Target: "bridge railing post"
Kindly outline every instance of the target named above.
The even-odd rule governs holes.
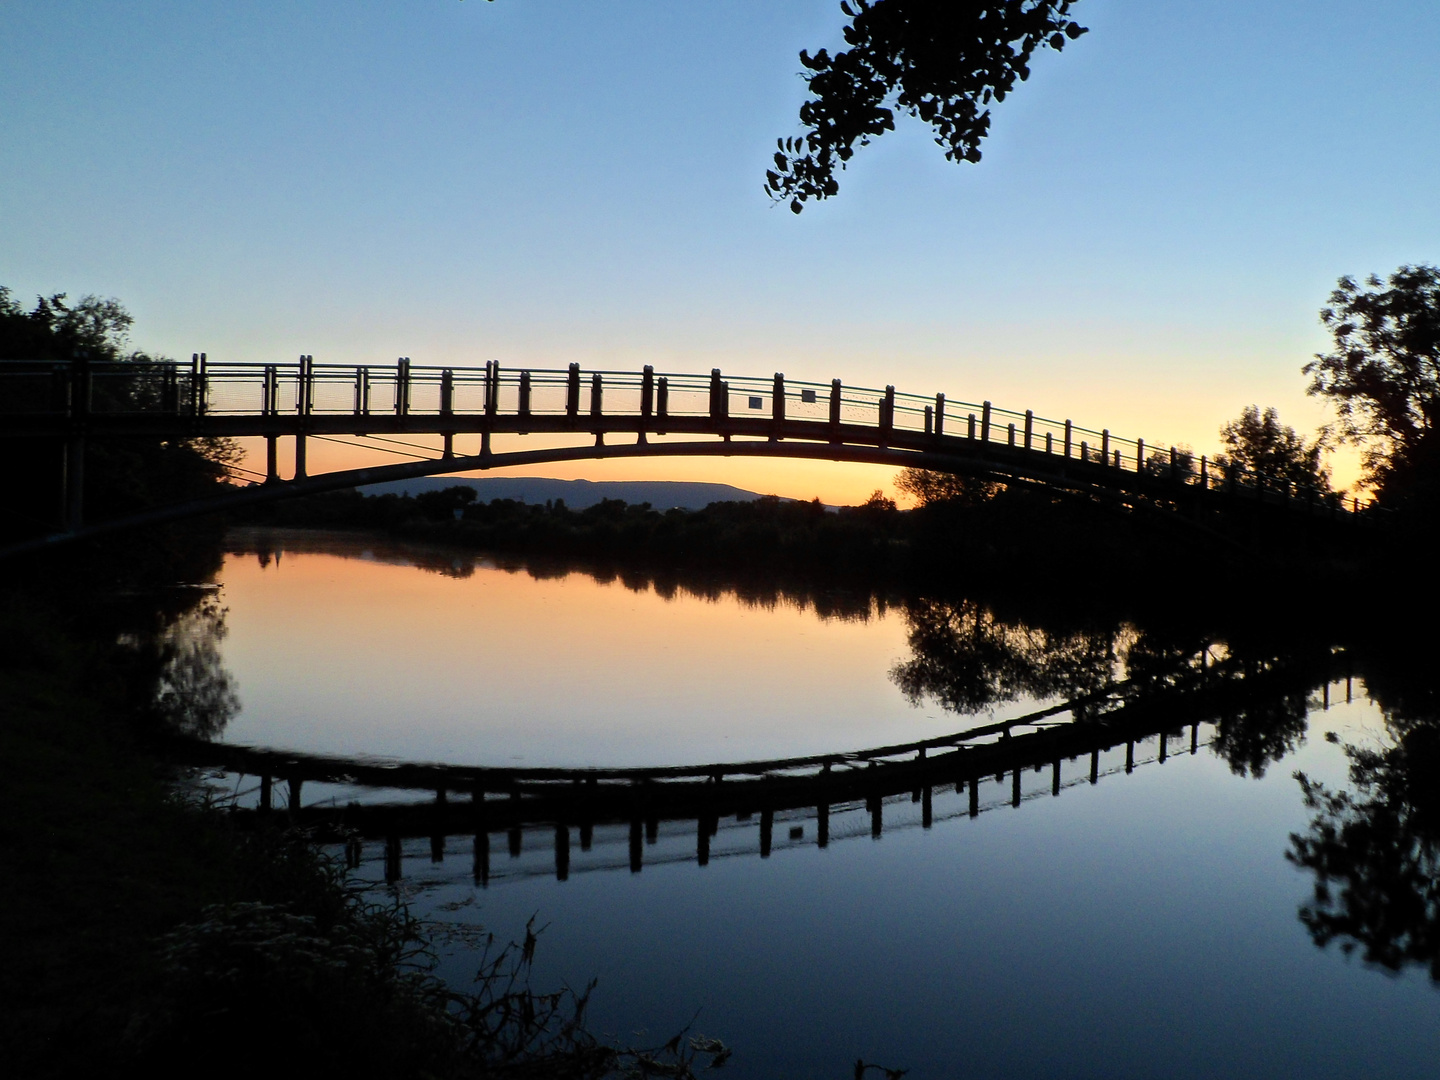
[[[356,416],[368,416],[370,411],[370,380],[368,367],[361,366],[356,368],[354,412]]]
[[[1136,468],[1137,474],[1143,473],[1145,468],[1145,443],[1143,438],[1137,439]]]
[[[927,436],[933,436],[934,416],[933,406],[927,404],[924,408],[924,434]]]
[[[967,438],[972,441],[976,439],[977,431],[977,421],[974,412],[968,414],[967,434]]]
[[[642,374],[640,407],[641,421],[638,442],[644,444],[647,440],[647,430],[650,424],[654,406],[654,371],[653,366],[648,364],[643,367]]]
[[[487,365],[487,379],[485,401],[485,411],[487,416],[494,417],[498,412],[500,381],[500,367],[498,361],[491,360]]]
[[[879,407],[879,425],[881,437],[881,447],[884,448],[893,432],[894,426],[895,400],[895,389],[893,385],[887,385]]]
[[[603,414],[603,384],[601,374],[597,372],[592,374],[590,402],[590,413],[592,418],[596,423],[594,432],[597,446],[603,445],[604,434],[603,429],[599,422]]]
[[[988,400],[982,403],[982,412],[980,436],[981,443],[988,443],[990,438],[991,418],[992,405]]]
[[[1007,440],[1007,445],[1013,448],[1016,442],[1016,427],[1014,422],[1008,423]]]
[[[1108,429],[1102,429],[1102,435],[1101,458],[1102,464],[1110,465],[1110,434]]]
[[[773,428],[771,436],[771,441],[779,441],[782,437],[780,429],[786,418],[785,389],[785,381],[783,373],[774,373],[772,392],[772,418]]]
[[[446,418],[453,416],[454,381],[452,369],[442,369],[440,392],[440,416]],[[447,459],[454,456],[453,444],[454,432],[448,429],[442,432],[443,442],[442,456]]]
[[[1026,409],[1025,416],[1023,442],[1024,449],[1028,451],[1032,449],[1034,415],[1032,410]]]
[[[712,368],[709,391],[709,409],[711,421],[717,424],[728,418],[728,392],[721,378],[721,372],[719,368]]]
[[[1064,457],[1068,459],[1072,456],[1073,428],[1072,420],[1066,419],[1064,426]]]
[[[656,395],[657,433],[662,435],[667,434],[665,430],[668,413],[668,379],[662,376],[658,380]]]
[[[945,395],[942,393],[937,393],[935,400],[934,429],[934,434],[938,437],[943,436],[944,432],[945,406]]]
[[[395,399],[395,412],[398,417],[408,415],[410,402],[410,361],[408,357],[402,357],[397,360]]]
[[[519,416],[527,419],[531,414],[532,379],[530,371],[522,371],[520,375],[519,392],[517,411]],[[525,435],[528,432],[520,432]]]
[[[831,442],[836,443],[840,442],[839,430],[842,414],[842,384],[840,379],[832,379],[829,407],[829,421],[831,428]]]
[[[568,417],[574,419],[578,417],[580,398],[580,368],[578,363],[571,363],[568,368],[567,379],[566,413]]]

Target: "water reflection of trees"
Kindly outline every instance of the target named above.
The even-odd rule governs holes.
[[[157,673],[154,686],[154,711],[166,728],[174,734],[207,740],[216,738],[239,711],[239,700],[232,676],[224,666],[219,645],[227,633],[224,611],[213,598],[206,598],[178,616],[158,636],[154,644]]]
[[[1296,773],[1312,818],[1307,833],[1292,835],[1288,859],[1316,876],[1312,899],[1301,908],[1300,918],[1320,948],[1336,942],[1347,955],[1358,950],[1365,961],[1396,972],[1411,965],[1427,968],[1432,980],[1440,983],[1440,781],[1440,699],[1428,658],[1411,655],[1366,667],[1367,686],[1386,718],[1383,741],[1373,746],[1346,745],[1352,790],[1333,790],[1301,773]]]
[[[957,714],[968,715],[1023,698],[1069,700],[1079,721],[1093,718],[1120,706],[1148,700],[1174,702],[1177,707],[1191,707],[1199,697],[1212,702],[1217,733],[1212,747],[1237,775],[1263,777],[1268,766],[1294,751],[1305,736],[1310,690],[1325,678],[1329,647],[1268,648],[1251,643],[1239,648],[1193,628],[1169,626],[1143,628],[1123,620],[1094,620],[1078,625],[1054,618],[1025,618],[1002,614],[975,600],[924,599],[907,602],[905,609],[911,655],[892,666],[891,680],[917,706],[929,701]]]

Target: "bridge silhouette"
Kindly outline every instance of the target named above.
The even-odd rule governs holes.
[[[1080,492],[1132,505],[1163,508],[1198,527],[1236,513],[1308,520],[1325,529],[1370,520],[1358,502],[1228,464],[1223,468],[1183,450],[992,405],[841,384],[759,378],[675,373],[602,371],[507,369],[492,361],[481,367],[425,367],[403,358],[393,367],[317,364],[308,355],[291,364],[216,363],[197,353],[190,363],[0,363],[0,402],[7,437],[56,440],[65,446],[65,511],[61,531],[10,551],[285,498],[413,477],[581,460],[625,457],[708,456],[803,458],[900,466]],[[267,464],[251,486],[225,495],[90,525],[84,521],[84,457],[87,440],[134,437],[167,439],[211,436],[264,438]],[[308,441],[370,439],[369,447],[420,460],[309,475]],[[564,438],[569,445],[498,451],[491,446],[494,435]],[[279,442],[293,439],[295,469],[288,479],[279,474]],[[402,436],[438,436],[442,445],[430,456]],[[478,436],[478,450],[461,454],[457,442]]]
[[[661,822],[691,822],[694,838],[693,861],[706,866],[723,820],[731,832],[759,827],[748,843],[728,843],[723,853],[771,855],[777,819],[793,847],[813,821],[813,842],[823,849],[831,843],[831,815],[866,813],[872,839],[883,836],[887,803],[893,816],[903,803],[920,804],[919,827],[932,828],[937,796],[954,807],[949,816],[971,816],[1007,804],[1013,807],[1121,772],[1120,759],[1108,757],[1123,748],[1123,774],[1149,762],[1164,764],[1171,755],[1198,753],[1202,724],[1212,727],[1261,700],[1322,690],[1328,708],[1330,685],[1341,677],[1351,698],[1349,659],[1335,651],[1309,663],[1216,678],[1212,684],[1183,692],[1156,692],[1116,705],[1114,690],[1067,701],[1017,717],[971,727],[950,735],[856,751],[772,760],[645,768],[554,768],[474,767],[334,757],[179,739],[169,749],[174,759],[187,765],[260,779],[254,808],[233,809],[240,821],[253,824],[278,813],[334,842],[344,842],[350,865],[359,865],[367,840],[383,842],[385,875],[392,882],[403,876],[403,840],[428,839],[431,862],[443,861],[449,836],[471,840],[473,879],[484,886],[491,875],[491,834],[506,835],[510,857],[519,858],[525,834],[538,829],[553,836],[554,874],[563,881],[570,873],[572,835],[577,834],[581,852],[590,851],[597,826],[628,832],[628,867],[633,874],[643,870],[646,848],[657,843]],[[304,805],[306,782],[427,793],[425,801]],[[276,783],[285,785],[287,807],[275,806]],[[1141,752],[1153,741],[1153,757]]]

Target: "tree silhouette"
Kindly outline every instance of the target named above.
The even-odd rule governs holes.
[[[800,51],[811,98],[802,105],[798,116],[807,129],[804,135],[778,140],[774,169],[766,172],[766,193],[799,213],[807,200],[828,198],[838,193],[837,168],[844,168],[856,149],[894,127],[895,107],[930,124],[949,161],[980,161],[980,145],[990,128],[990,102],[1003,102],[1017,81],[1029,78],[1031,57],[1038,48],[1060,49],[1088,31],[1067,17],[1073,0],[984,0],[962,3],[939,0],[846,0],[839,5],[850,21],[843,30],[848,49],[834,53]]]
[[[1307,392],[1329,399],[1338,412],[1342,438],[1362,447],[1368,482],[1375,486],[1382,501],[1394,504],[1425,489],[1434,497],[1436,465],[1440,463],[1434,432],[1440,420],[1440,267],[1408,264],[1394,271],[1385,282],[1372,274],[1361,287],[1352,277],[1342,277],[1319,317],[1334,339],[1334,351],[1318,354],[1302,371],[1313,378]]]
[[[1248,472],[1286,481],[1299,487],[1330,491],[1329,472],[1320,462],[1325,447],[1324,438],[1309,442],[1291,427],[1280,423],[1277,411],[1271,406],[1262,413],[1256,405],[1246,406],[1238,418],[1223,425],[1219,432],[1226,451],[1217,457],[1217,464],[1223,468],[1239,467]]]

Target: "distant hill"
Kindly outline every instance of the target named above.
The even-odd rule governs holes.
[[[563,499],[567,507],[581,511],[606,499],[618,499],[630,504],[648,503],[660,510],[675,508],[698,510],[713,502],[752,501],[761,497],[758,493],[719,483],[663,481],[595,481],[524,477],[425,477],[370,485],[360,489],[365,494],[416,494],[458,486],[475,488],[478,500],[510,499],[531,504]]]

